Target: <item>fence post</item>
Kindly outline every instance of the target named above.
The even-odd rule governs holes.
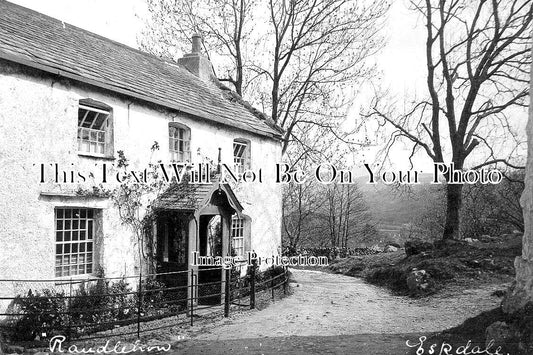
[[[274,285],[275,285],[274,278],[275,277],[271,276],[271,290],[272,300],[276,299],[275,298],[275,296]],[[274,270],[273,267],[272,270]]]
[[[288,275],[288,268],[286,265],[284,268],[284,277],[283,290],[285,296],[287,293]]]
[[[256,267],[257,261],[256,259],[252,259],[251,273],[250,296],[250,309],[254,309],[255,307],[255,283]]]
[[[237,278],[236,283],[238,287],[238,301],[239,307],[242,303],[242,285],[243,283],[241,275],[242,275],[242,266],[240,266],[239,269],[238,277]]]
[[[193,320],[194,300],[194,269],[191,269],[190,292],[190,325],[193,326]]]
[[[231,294],[230,296],[231,289],[230,291],[231,271],[228,267],[225,272],[226,272],[225,283],[225,298],[224,313],[224,317],[228,317],[229,316],[230,302]]]
[[[66,337],[69,342],[71,340],[72,324],[72,316],[71,312],[72,298],[72,278],[70,278],[69,285],[69,296],[67,304],[67,317],[68,321],[67,326],[67,332]]]
[[[138,293],[138,301],[137,308],[138,306],[137,313],[137,339],[141,338],[140,337],[140,328],[142,301],[142,271],[139,272],[139,279],[137,295]]]

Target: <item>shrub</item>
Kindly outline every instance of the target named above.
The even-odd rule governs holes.
[[[130,294],[132,290],[131,289],[126,281],[123,279],[110,285],[108,291],[108,293],[114,296],[110,296],[111,315],[113,319],[122,320],[130,318],[134,312],[136,305],[134,302],[133,294]]]
[[[108,285],[104,279],[99,279],[94,283],[89,283],[87,286],[84,281],[74,293],[74,297],[70,300],[69,309],[71,324],[76,325],[76,332],[80,332],[83,333],[87,331],[87,328],[109,320],[111,313],[108,308],[108,300],[106,295],[108,292]]]
[[[66,312],[67,308],[63,292],[46,289],[42,293],[29,290],[27,295],[23,296],[17,296],[14,301],[14,311],[21,314],[14,317],[13,332],[9,338],[16,341],[29,341],[34,340],[37,336],[41,337],[44,333],[48,336],[53,335],[61,330],[66,321]]]
[[[142,305],[141,312],[146,312],[157,307],[159,305],[161,308],[161,304],[168,296],[163,289],[167,287],[164,283],[156,279],[150,278],[143,281],[141,288],[143,290],[142,297]],[[137,305],[138,299],[138,294],[136,293],[134,298],[135,300],[135,305]]]
[[[382,286],[387,286],[393,290],[397,292],[401,292],[403,293],[407,292],[407,278],[408,272],[403,268],[399,266],[393,266],[391,267],[380,267],[372,269],[365,271],[364,278],[370,283]]]

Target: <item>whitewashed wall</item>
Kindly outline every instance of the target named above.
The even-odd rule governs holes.
[[[109,200],[85,197],[65,197],[43,196],[42,191],[67,192],[77,189],[74,184],[58,186],[39,183],[41,163],[59,163],[63,169],[81,171],[86,177],[89,171],[101,172],[94,164],[112,164],[112,160],[85,157],[77,155],[77,128],[78,100],[90,97],[113,107],[114,127],[114,151],[123,150],[133,166],[144,167],[150,161],[168,161],[168,121],[182,122],[191,129],[191,149],[193,161],[201,156],[217,161],[218,147],[222,148],[222,161],[232,165],[233,158],[232,144],[235,137],[251,140],[252,169],[263,168],[264,183],[242,184],[236,187],[236,194],[245,209],[244,213],[252,218],[252,248],[260,255],[276,254],[281,243],[281,187],[274,183],[275,164],[281,160],[280,142],[198,119],[193,119],[112,95],[86,85],[54,80],[49,76],[30,71],[21,71],[19,66],[2,61],[0,68],[0,278],[54,278],[55,243],[54,230],[54,207],[71,206],[103,209],[103,237],[98,246],[98,263],[103,266],[107,277],[134,273],[134,250],[130,231],[120,224],[116,211]],[[152,157],[150,149],[156,140],[162,148]]]

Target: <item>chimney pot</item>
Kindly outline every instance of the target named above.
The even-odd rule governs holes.
[[[195,54],[201,52],[202,42],[202,36],[199,34],[197,33],[192,35],[192,48],[191,53]]]

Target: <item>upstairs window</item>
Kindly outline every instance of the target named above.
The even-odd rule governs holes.
[[[98,156],[113,156],[112,137],[112,131],[111,108],[106,105],[90,99],[86,99],[79,102],[78,115],[78,133],[77,137],[78,143],[78,152]]]
[[[234,170],[237,173],[242,174],[246,170],[251,168],[250,142],[248,140],[240,139],[235,139],[233,143]]]
[[[190,161],[191,157],[190,148],[190,129],[186,126],[172,121],[169,125],[169,147],[170,157],[172,161],[183,162]]]

